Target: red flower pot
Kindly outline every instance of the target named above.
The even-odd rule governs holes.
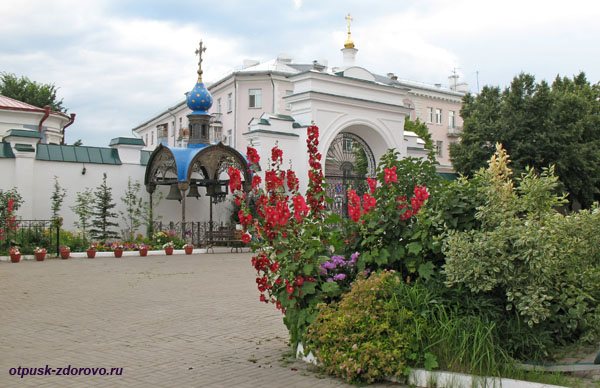
[[[87,257],[91,259],[95,258],[96,252],[96,250],[94,249],[89,249],[85,252],[87,253]]]
[[[192,247],[194,246],[185,246],[184,249],[185,253],[188,255],[192,254],[194,248]]]
[[[20,262],[21,258],[21,254],[20,253],[18,254],[11,254],[10,257],[12,263],[16,263]]]
[[[36,261],[44,261],[44,260],[46,256],[46,252],[37,252],[39,253],[34,253],[34,254]]]
[[[114,256],[117,258],[121,258],[123,254],[123,249],[115,249],[114,252]]]
[[[71,251],[69,250],[64,249],[60,251],[60,255],[62,259],[68,259],[70,256]]]
[[[166,255],[171,255],[173,254],[174,248],[172,247],[167,247],[165,248],[164,248]]]
[[[140,256],[142,257],[146,257],[148,253],[148,249],[146,248],[141,248],[139,251]]]

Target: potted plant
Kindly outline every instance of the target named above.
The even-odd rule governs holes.
[[[174,244],[171,240],[163,245],[163,249],[165,250],[166,255],[172,255],[173,253],[174,248]]]
[[[9,253],[10,257],[12,263],[16,263],[20,262],[21,258],[21,254],[19,248],[15,246],[14,246],[9,249]]]
[[[62,259],[67,259],[70,257],[70,253],[71,253],[70,247],[66,246],[61,246],[59,252],[60,250],[60,255]]]
[[[47,252],[46,248],[44,248],[36,247],[34,250],[34,254],[36,261],[44,261],[44,260],[46,256]]]
[[[183,248],[186,254],[188,255],[192,254],[194,247],[191,243],[187,243],[183,245]]]
[[[148,246],[144,244],[140,244],[139,247],[139,253],[141,257],[146,257],[148,253]]]
[[[114,255],[117,258],[121,258],[123,254],[124,248],[122,244],[120,243],[113,243],[112,247]]]
[[[87,257],[91,259],[95,258],[95,256],[97,251],[97,247],[95,244],[91,244],[86,251],[87,255]]]

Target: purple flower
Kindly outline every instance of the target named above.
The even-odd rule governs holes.
[[[345,260],[343,256],[333,256],[332,255],[331,260],[336,266],[342,266],[346,264]]]
[[[329,279],[328,277],[326,281],[329,282],[333,282],[334,280],[334,279],[330,277]]]
[[[334,262],[330,261],[327,261],[320,266],[326,270],[332,270],[336,268],[336,264]]]
[[[334,281],[340,281],[345,279],[346,278],[346,274],[342,273],[338,274],[336,274],[333,278]]]
[[[360,254],[359,252],[356,252],[351,255],[350,263],[355,264]]]

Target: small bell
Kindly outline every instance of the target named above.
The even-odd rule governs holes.
[[[194,197],[197,199],[201,196],[198,190],[198,186],[193,184],[192,186],[191,184],[189,191],[187,195],[187,197]]]
[[[176,184],[171,184],[170,192],[169,193],[166,198],[168,200],[176,200],[181,201],[182,198],[181,193],[178,187],[178,184],[174,183]]]

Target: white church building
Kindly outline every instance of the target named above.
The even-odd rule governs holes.
[[[110,147],[95,147],[63,145],[64,131],[76,117],[31,106],[0,96],[0,170],[4,179],[0,180],[0,191],[17,187],[25,202],[17,215],[23,219],[48,219],[50,215],[50,198],[55,175],[67,192],[62,210],[65,229],[74,230],[75,216],[70,209],[75,202],[75,194],[83,189],[97,187],[106,173],[118,211],[123,209],[119,199],[123,196],[129,179],[145,184],[145,197],[157,206],[155,213],[163,222],[208,221],[210,216],[216,222],[228,222],[233,208],[222,192],[226,186],[226,166],[232,163],[242,167],[247,145],[255,146],[265,161],[275,143],[283,149],[285,158],[297,172],[303,190],[307,182],[306,127],[314,122],[320,129],[320,151],[324,158],[324,171],[330,196],[340,204],[348,186],[374,173],[377,161],[387,149],[396,148],[402,156],[425,157],[424,142],[413,133],[404,131],[405,118],[419,119],[427,124],[436,147],[440,173],[452,173],[447,146],[456,139],[463,125],[459,113],[466,86],[452,76],[450,88],[398,79],[392,72],[382,77],[357,65],[357,52],[348,25],[348,35],[342,51],[342,66],[330,68],[320,63],[298,64],[285,55],[264,63],[247,61],[244,67],[207,86],[202,81],[202,58],[205,48],[200,43],[198,81],[184,101],[154,116],[132,130],[136,138],[121,137],[110,140]],[[357,156],[367,160],[360,170],[355,163]]]

